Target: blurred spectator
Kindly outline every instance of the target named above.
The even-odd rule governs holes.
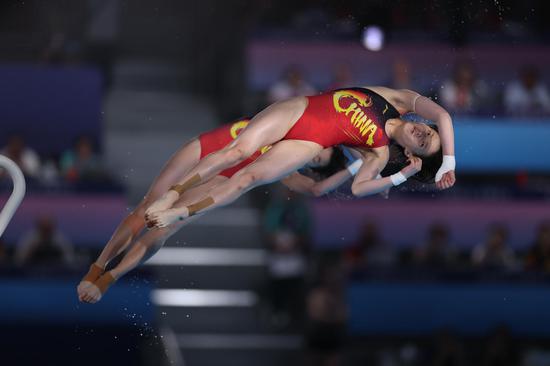
[[[309,351],[309,365],[316,365],[336,366],[341,364],[340,353],[345,340],[347,315],[347,310],[344,293],[344,272],[340,263],[335,263],[322,268],[319,283],[311,289],[307,297],[307,318],[308,322],[306,330],[306,341]]]
[[[547,88],[540,79],[539,71],[533,66],[525,66],[520,72],[519,79],[511,82],[507,85],[504,97],[506,111],[510,114],[519,115],[526,115],[524,114],[535,115],[546,114],[550,113],[550,95]]]
[[[478,79],[472,64],[468,62],[459,62],[455,67],[452,79],[445,81],[442,86],[440,94],[442,104],[451,112],[460,113],[474,113],[479,111],[480,107],[486,103],[488,95],[488,90],[486,84],[482,81]]]
[[[536,238],[527,255],[525,264],[527,269],[536,270],[547,272],[550,272],[550,221],[547,221],[540,224],[538,230]]]
[[[14,161],[20,168],[26,177],[34,178],[38,178],[41,168],[39,155],[36,152],[27,146],[22,136],[17,135],[13,135],[8,138],[7,144],[0,152],[2,154]],[[4,174],[3,170],[0,168],[0,176]]]
[[[73,247],[69,240],[57,229],[55,221],[49,216],[43,215],[37,219],[35,228],[23,235],[16,247],[15,256],[15,263],[22,266],[45,265],[50,265],[52,266],[61,264],[70,265],[74,263],[74,252]]]
[[[99,156],[95,154],[93,144],[90,138],[86,136],[82,136],[76,142],[73,150],[66,151],[61,158],[61,170],[64,177],[67,181],[74,182],[84,181],[95,182],[102,182],[110,180],[109,176]]]
[[[43,162],[40,177],[40,181],[45,185],[53,185],[59,182],[59,168],[57,162],[59,160],[54,157],[48,157],[43,159]]]
[[[472,255],[472,264],[489,269],[515,269],[517,265],[516,257],[512,249],[507,245],[508,231],[506,227],[499,224],[491,226],[487,240],[474,248]]]
[[[483,356],[481,366],[513,366],[518,365],[519,357],[519,351],[510,335],[509,329],[503,325],[495,329],[489,339]]]
[[[331,90],[348,87],[355,85],[355,83],[352,75],[352,71],[349,65],[341,63],[335,66],[333,70],[333,74],[331,82],[327,88],[327,90]]]
[[[410,64],[406,60],[402,59],[398,59],[394,61],[392,69],[392,77],[390,82],[389,87],[396,89],[414,89],[413,85],[412,87]]]
[[[304,282],[306,267],[305,249],[309,240],[310,228],[310,214],[302,196],[286,190],[287,198],[283,198],[279,195],[268,204],[265,215],[265,227],[270,245],[270,252],[268,260],[268,272],[270,279],[270,296],[272,311],[272,322],[275,327],[282,328],[292,325],[303,318],[303,304]]]
[[[290,66],[285,72],[282,79],[275,83],[268,91],[268,102],[272,103],[288,99],[292,97],[306,95],[312,95],[316,93],[316,89],[306,81],[301,69],[296,66]]]
[[[347,250],[346,255],[346,259],[352,270],[359,269],[363,267],[388,267],[394,265],[398,259],[395,252],[380,236],[378,225],[370,221],[368,221],[363,224],[359,238],[356,244]]]
[[[454,264],[456,260],[457,254],[451,245],[449,239],[450,238],[448,227],[442,223],[435,223],[430,226],[427,240],[424,244],[420,246],[415,254],[415,262],[423,266],[434,268],[442,268]]]
[[[433,353],[431,363],[435,366],[455,366],[466,365],[465,352],[463,345],[452,331],[448,329],[441,329],[436,335]]]

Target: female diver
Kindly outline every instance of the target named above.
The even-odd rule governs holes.
[[[188,143],[172,156],[153,183],[147,194],[134,211],[127,216],[118,227],[98,258],[91,266],[89,271],[77,287],[78,296],[81,301],[92,303],[98,301],[113,282],[155,254],[164,244],[167,239],[192,220],[187,220],[167,228],[148,231],[138,237],[145,225],[144,213],[147,207],[205,156],[224,147],[234,140],[249,122],[247,118],[223,126],[203,134]],[[325,179],[317,181],[296,172],[281,181],[291,189],[307,195],[319,196],[335,189],[352,176],[352,172],[345,167],[348,160],[357,159],[357,153],[347,159],[339,148],[328,148],[323,150],[306,165],[314,170],[319,169],[325,170],[322,175]],[[224,182],[241,169],[251,163],[270,148],[265,146],[236,166],[223,171],[209,180],[183,194],[175,204],[175,207],[182,207],[191,203],[192,197],[206,193],[213,187]],[[133,244],[118,265],[105,274],[104,269],[111,260],[131,245]]]
[[[323,149],[337,145],[343,145],[355,148],[362,156],[355,166],[357,172],[352,185],[352,193],[359,197],[377,193],[402,183],[421,170],[423,162],[432,165],[436,162],[442,162],[435,178],[438,189],[447,189],[455,184],[454,134],[451,117],[441,106],[415,92],[408,90],[398,90],[382,87],[340,89],[309,97],[297,97],[271,105],[255,116],[239,136],[226,147],[207,156],[186,174],[181,183],[174,186],[146,210],[146,220],[149,226],[164,228],[176,222],[230,203],[247,191],[257,186],[275,181],[302,167]],[[271,149],[223,183],[214,185],[206,194],[194,195],[194,203],[179,207],[172,207],[182,194],[195,185],[208,180],[219,172],[240,163],[260,148],[267,145],[273,145]],[[387,166],[390,155],[390,140],[400,145],[411,163],[405,170],[377,180],[373,179]],[[404,121],[400,116],[412,112],[424,118],[435,122],[438,130],[431,128],[425,124]]]

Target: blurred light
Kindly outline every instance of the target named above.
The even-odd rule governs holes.
[[[258,297],[254,292],[250,291],[211,290],[195,290],[173,289],[158,289],[152,291],[152,300],[156,305],[161,306],[188,307],[247,307],[254,306],[258,301]]]
[[[177,336],[179,345],[183,348],[193,348],[210,349],[214,348],[231,349],[275,349],[279,350],[284,349],[300,349],[303,344],[302,336],[296,335],[276,335],[254,334],[230,334],[226,335],[222,334],[181,334]]]
[[[372,51],[378,51],[382,49],[384,44],[384,38],[385,38],[383,30],[377,26],[369,26],[364,28],[362,36],[362,42],[365,48]]]
[[[265,264],[267,259],[267,254],[265,250],[261,249],[230,249],[208,248],[163,248],[145,264],[150,265],[166,265],[211,266],[226,266],[230,265],[237,266],[261,266]]]

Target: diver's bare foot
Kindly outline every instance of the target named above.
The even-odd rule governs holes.
[[[166,192],[162,197],[158,199],[149,206],[145,212],[145,220],[149,222],[152,214],[156,212],[163,211],[170,208],[176,202],[180,195],[176,192],[171,190]]]
[[[169,209],[155,213],[150,216],[152,225],[157,228],[163,228],[168,226],[176,222],[185,220],[188,216],[188,210],[185,208],[179,208],[177,209]]]
[[[81,299],[83,295],[85,289],[94,284],[92,283],[94,282],[86,281],[82,281],[78,284],[77,289],[77,291],[79,299]]]
[[[77,291],[79,299],[81,299],[85,289],[89,287],[102,276],[105,268],[94,263],[90,266],[89,270],[78,285],[77,287]]]
[[[81,302],[92,303],[92,304],[97,302],[102,298],[102,294],[99,288],[95,284],[91,284],[91,285],[87,287],[82,290],[82,295],[78,295]]]
[[[114,276],[110,272],[106,272],[98,278],[92,285],[87,287],[83,289],[81,298],[79,297],[80,301],[88,303],[95,303],[99,301],[108,289],[116,280]]]

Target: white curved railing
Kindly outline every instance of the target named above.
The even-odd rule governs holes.
[[[4,156],[0,155],[0,167],[5,169],[11,177],[13,182],[13,189],[10,197],[0,213],[0,237],[3,235],[4,231],[18,208],[25,194],[26,188],[25,180],[22,172],[16,163]]]

